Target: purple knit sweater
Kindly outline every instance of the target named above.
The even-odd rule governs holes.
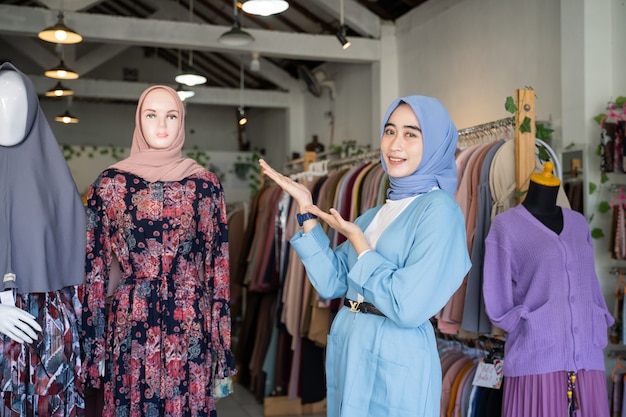
[[[517,376],[550,373],[556,371],[605,370],[603,350],[607,343],[607,330],[614,320],[607,308],[599,284],[594,265],[594,253],[588,226],[585,219],[579,212],[563,208],[564,224],[562,232],[558,235],[546,227],[521,205],[495,216],[485,243],[484,277],[483,290],[487,313],[493,324],[508,332],[505,348],[504,376]]]

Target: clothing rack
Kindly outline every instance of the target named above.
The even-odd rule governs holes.
[[[492,141],[492,136],[499,136],[494,140],[498,140],[503,135],[510,136],[510,131],[514,124],[514,117],[509,117],[498,120],[462,129],[458,131],[458,147],[462,149],[481,143],[485,143],[487,141]]]
[[[336,169],[341,168],[347,166],[351,166],[359,163],[380,161],[380,150],[376,150],[355,155],[345,158],[337,160],[333,160],[328,162],[328,168],[332,168]]]

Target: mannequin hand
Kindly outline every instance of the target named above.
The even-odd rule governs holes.
[[[99,364],[98,366],[99,374],[102,377],[106,376],[105,375],[105,360],[103,359]]]
[[[262,169],[263,174],[267,175],[271,179],[287,193],[291,196],[298,205],[302,213],[304,207],[312,204],[312,195],[308,188],[304,185],[295,181],[290,178],[283,175],[272,168],[267,162],[260,158],[259,163]]]
[[[37,332],[41,332],[42,330],[41,326],[36,321],[35,317],[15,306],[0,304],[0,333],[4,334],[13,340],[19,343],[31,343],[37,339]]]

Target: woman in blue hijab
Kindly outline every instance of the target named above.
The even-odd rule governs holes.
[[[327,412],[329,417],[400,416],[440,416],[442,374],[434,331],[429,319],[439,311],[458,288],[470,266],[466,242],[464,218],[454,198],[457,179],[455,156],[458,134],[446,110],[437,99],[421,96],[397,98],[390,106],[384,118],[381,135],[381,163],[390,180],[386,203],[365,212],[352,223],[343,219],[334,208],[326,213],[313,204],[311,193],[306,187],[277,172],[264,161],[260,161],[263,172],[293,198],[299,208],[298,221],[302,228],[291,238],[291,243],[304,264],[311,282],[321,297],[327,299],[344,298],[344,306],[334,318],[328,338],[326,356]],[[333,250],[319,221],[325,222],[348,239]]]

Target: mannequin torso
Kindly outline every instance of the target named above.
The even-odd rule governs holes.
[[[0,71],[0,146],[13,146],[24,140],[26,126],[28,106],[27,103],[27,92],[23,80],[17,72],[13,71]]]
[[[522,204],[531,214],[547,227],[559,235],[563,228],[563,217],[561,209],[556,203],[559,186],[548,186],[539,184],[531,180],[529,184],[529,188],[526,196]]]

